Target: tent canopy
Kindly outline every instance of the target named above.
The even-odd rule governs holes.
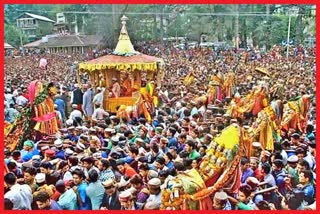
[[[7,43],[4,43],[4,49],[14,49],[14,47]]]

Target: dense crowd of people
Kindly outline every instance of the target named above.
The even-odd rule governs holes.
[[[76,81],[74,64],[85,59],[80,55],[69,56],[50,54],[25,56],[18,58],[5,58],[5,121],[12,124],[29,101],[27,87],[32,80],[41,80],[54,83],[59,88],[58,95],[54,99],[56,114],[59,122],[60,132],[52,139],[28,139],[23,144],[23,149],[11,151],[5,148],[5,209],[25,210],[157,210],[163,207],[162,194],[167,185],[166,180],[192,170],[200,172],[199,168],[213,140],[228,126],[253,126],[258,115],[251,112],[241,117],[234,117],[226,112],[235,97],[244,97],[259,85],[263,84],[266,90],[265,96],[270,104],[280,100],[283,104],[309,94],[311,101],[307,114],[304,128],[281,129],[280,139],[274,141],[272,150],[265,149],[258,141],[252,144],[258,150],[250,156],[243,155],[239,164],[241,173],[236,192],[229,192],[223,189],[216,191],[210,195],[211,205],[208,209],[224,210],[314,210],[316,202],[315,191],[316,182],[315,109],[315,48],[296,47],[290,50],[289,59],[286,58],[286,49],[280,46],[275,46],[265,54],[255,50],[217,50],[196,48],[184,50],[163,46],[159,44],[145,44],[136,48],[140,52],[161,57],[165,63],[162,85],[156,88],[154,94],[158,96],[160,101],[149,122],[142,114],[129,120],[121,119],[114,114],[103,109],[103,88],[95,88],[89,81],[79,86]],[[216,93],[210,103],[200,101],[196,98],[206,95],[215,76],[223,76],[232,73],[236,75],[228,89],[220,94]],[[41,57],[47,59],[48,63],[45,69],[38,68]],[[267,69],[268,75],[257,72],[256,67]],[[184,82],[186,75],[191,75],[195,78],[189,83]],[[201,209],[196,204],[195,209]]]

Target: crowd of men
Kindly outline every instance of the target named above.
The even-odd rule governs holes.
[[[232,95],[239,94],[244,97],[264,76],[254,71],[257,66],[266,68],[270,74],[267,82],[270,89],[281,79],[284,89],[275,97],[268,97],[270,102],[277,98],[286,101],[305,94],[314,95],[308,115],[308,123],[304,131],[294,130],[284,131],[279,143],[274,142],[274,151],[260,149],[254,157],[242,157],[240,164],[241,172],[240,184],[236,195],[220,190],[211,195],[212,205],[211,209],[222,210],[314,210],[316,201],[315,192],[316,171],[315,128],[315,49],[298,47],[291,50],[287,60],[284,47],[274,46],[269,52],[227,50],[215,51],[199,48],[183,50],[155,45],[146,45],[136,48],[143,53],[157,55],[165,60],[164,78],[161,88],[157,88],[155,94],[160,95],[160,104],[152,116],[152,121],[148,121],[141,115],[128,121],[119,119],[114,114],[103,109],[103,89],[93,87],[90,82],[80,85],[76,84],[74,72],[71,68],[73,62],[83,60],[82,56],[68,56],[49,54],[27,56],[5,59],[5,122],[13,123],[18,114],[28,103],[27,85],[34,80],[41,80],[54,83],[60,90],[54,101],[56,113],[59,120],[60,132],[51,143],[30,139],[23,142],[23,150],[10,151],[5,149],[6,172],[4,177],[5,187],[5,209],[26,210],[159,210],[162,204],[161,195],[167,178],[192,169],[198,170],[201,162],[211,141],[232,123],[251,125],[255,117],[251,116],[243,121],[235,120],[225,113],[212,116],[214,121],[211,125],[205,124],[207,107],[204,103],[194,102],[193,98],[206,94],[212,75],[219,73],[237,72]],[[226,109],[230,104],[231,97],[226,96],[212,103],[222,109]],[[183,78],[191,72],[195,75],[195,79],[193,85],[184,85]],[[49,62],[45,69],[39,69],[39,58],[46,58]],[[269,191],[261,192],[261,186],[267,188],[276,187]]]

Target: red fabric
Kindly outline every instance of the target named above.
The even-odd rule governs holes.
[[[51,197],[52,200],[57,201],[58,201],[59,198],[61,194],[57,191],[55,191],[53,195]]]
[[[126,167],[124,174],[131,178],[132,177],[137,174],[135,170],[131,167],[129,165],[127,166]]]
[[[29,95],[26,93],[25,93],[21,95],[27,99],[29,99]]]
[[[28,98],[29,97],[30,104],[32,105],[34,101],[35,97],[35,94],[36,86],[38,82],[39,81],[35,80],[31,82],[28,87],[29,94]]]
[[[209,196],[207,197],[206,198],[199,201],[200,209],[201,210],[212,210],[213,208],[213,204],[211,199]]]
[[[39,122],[43,122],[48,121],[54,118],[55,118],[56,114],[55,112],[51,112],[51,113],[44,115],[40,117],[33,118],[34,121]]]

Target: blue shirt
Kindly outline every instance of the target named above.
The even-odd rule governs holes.
[[[127,156],[123,158],[120,158],[120,160],[125,162],[126,163],[130,164],[134,159],[132,157],[128,156]]]
[[[82,206],[79,206],[79,210],[91,210],[91,203],[89,198],[86,193],[86,188],[87,190],[88,184],[86,182],[82,182],[79,186],[78,184],[78,191],[82,204]]]
[[[55,157],[61,159],[61,160],[65,160],[65,151],[63,150],[59,150],[58,152],[57,150]]]
[[[54,105],[55,104],[57,105],[57,109],[61,114],[64,119],[65,115],[65,103],[62,99],[58,98],[54,101]]]
[[[178,144],[178,142],[176,138],[175,137],[171,137],[168,142],[168,148],[172,147],[170,146],[175,146],[175,148]]]
[[[77,199],[76,193],[72,190],[74,189],[70,189],[68,190],[62,194],[61,194],[59,198],[58,203],[63,210],[78,210]]]
[[[243,185],[245,183],[247,178],[250,177],[254,177],[254,173],[252,169],[250,168],[248,169],[242,173],[241,182]]]
[[[87,195],[90,199],[92,206],[92,210],[99,210],[100,206],[102,202],[102,200],[104,196],[105,191],[104,187],[101,183],[100,181],[96,181],[98,182],[91,183],[89,184],[87,190],[86,188],[86,193]]]
[[[61,210],[61,208],[57,202],[53,200],[51,200],[50,210]]]
[[[13,123],[17,117],[18,117],[19,113],[16,109],[12,108],[5,108],[5,121],[10,122],[8,123]]]
[[[79,136],[75,136],[68,134],[66,138],[70,140],[70,141],[77,142],[79,138]]]
[[[102,158],[108,158],[108,153],[104,151],[103,150],[101,156],[102,154]]]
[[[110,179],[111,179],[115,180],[115,176],[114,172],[110,169],[105,170],[100,172],[99,180],[102,182],[104,182]]]
[[[284,180],[285,176],[285,172],[282,170],[278,172],[273,171],[272,174],[275,178],[276,184],[278,187],[278,191],[283,195],[285,195],[285,182]]]
[[[315,191],[314,186],[310,183],[308,184],[302,188],[302,190],[304,193],[304,197],[305,197],[304,199],[308,204],[309,205],[313,203],[314,201]]]
[[[27,161],[31,160],[34,155],[39,155],[40,154],[38,150],[36,149],[35,148],[32,152],[28,152],[24,155],[22,157],[23,162],[27,162]]]
[[[171,161],[170,160],[166,166],[169,168],[167,169],[173,169],[174,167],[174,163]]]

